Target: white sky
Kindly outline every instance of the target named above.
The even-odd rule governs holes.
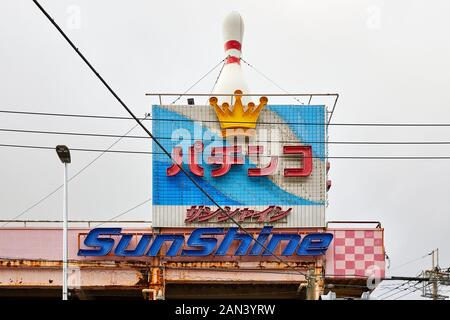
[[[143,95],[147,92],[182,92],[223,58],[221,27],[223,17],[231,10],[239,10],[245,21],[243,57],[290,92],[337,92],[341,95],[333,122],[450,122],[450,43],[448,39],[450,2],[444,0],[342,1],[204,1],[116,1],[42,0],[42,4],[136,114],[142,116],[150,110],[151,99]],[[450,266],[450,247],[448,243],[450,228],[449,206],[450,160],[333,160],[330,173],[333,185],[329,195],[328,220],[380,220],[385,230],[385,243],[394,275],[414,275],[432,262],[429,257],[395,270],[399,265],[423,255],[439,246],[441,266]],[[48,112],[104,114],[125,116],[124,111],[30,0],[2,0],[0,6],[0,109]],[[150,194],[150,169],[148,156],[107,154],[71,183],[70,219],[107,219],[145,200]],[[0,148],[1,219],[10,219],[62,183],[62,167],[53,151]],[[0,128],[97,132],[123,134],[134,124],[130,121],[116,121],[35,117],[0,114]],[[450,128],[390,128],[330,127],[330,141],[367,140],[427,140],[450,141]],[[425,156],[450,155],[450,146],[354,146],[332,145],[329,156],[373,155],[378,156],[420,155]],[[74,147],[105,148],[115,139],[21,134],[0,132],[0,143],[55,146],[62,143]],[[57,193],[21,218],[28,219],[60,219],[61,193]],[[247,67],[244,71],[253,92],[280,92],[274,86]],[[71,172],[77,171],[98,154],[76,152],[72,156]],[[117,145],[117,149],[148,150],[150,143],[141,140],[125,139]],[[129,213],[124,219],[149,219],[148,205]],[[217,73],[213,73],[192,91],[209,92]],[[136,129],[133,134],[144,134]]]

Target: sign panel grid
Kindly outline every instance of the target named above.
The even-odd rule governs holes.
[[[153,131],[163,144],[202,187],[209,194],[234,217],[248,226],[259,226],[266,224],[294,227],[321,226],[325,224],[324,212],[326,201],[326,108],[322,105],[301,106],[297,105],[268,105],[260,114],[254,130],[238,129],[236,135],[225,136],[215,111],[211,106],[166,106],[154,105],[152,110],[153,122]],[[181,172],[174,165],[171,169],[171,160],[153,145],[153,223],[154,227],[178,227],[216,225],[230,225],[230,221],[224,217],[204,194]]]

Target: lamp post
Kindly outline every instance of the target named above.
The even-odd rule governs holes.
[[[64,185],[63,208],[63,270],[63,286],[62,299],[67,301],[68,297],[68,235],[67,237],[68,229],[68,164],[71,162],[70,151],[68,147],[64,145],[56,145],[56,151],[59,158],[64,165]]]

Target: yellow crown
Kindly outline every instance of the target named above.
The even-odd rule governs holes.
[[[266,105],[268,101],[267,97],[261,97],[259,104],[256,108],[255,103],[251,102],[248,103],[246,110],[245,111],[242,102],[242,91],[237,89],[234,93],[234,100],[235,102],[231,111],[230,105],[225,101],[220,108],[217,97],[211,97],[209,100],[210,105],[214,107],[216,113],[221,127],[223,136],[238,135],[253,135],[259,115],[261,111]]]

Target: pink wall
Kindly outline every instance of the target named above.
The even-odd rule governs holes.
[[[330,229],[326,231],[334,234],[334,239],[326,254],[326,274],[330,277],[359,277],[370,276],[374,269],[383,278],[385,271],[385,265],[383,229],[346,229]],[[51,260],[61,260],[62,254],[62,229],[46,228],[5,228],[0,230],[0,259],[17,259],[32,260],[36,259]],[[99,258],[91,257],[87,258],[77,256],[78,246],[78,233],[88,233],[88,228],[69,229],[69,260],[98,260]],[[134,232],[139,233],[150,232],[150,229],[126,229],[126,232]],[[101,257],[101,260],[126,260],[127,258],[110,257]],[[251,260],[261,260],[261,257],[252,257]],[[228,256],[214,260],[230,259]],[[299,260],[293,257],[285,260]],[[150,258],[142,257],[141,260],[147,260]],[[188,261],[189,257],[182,259]],[[267,261],[271,258],[263,258]]]
[[[385,276],[385,261],[384,238],[384,229],[378,228],[372,229],[328,229],[334,236],[333,241],[327,252],[326,259],[326,275],[329,277],[374,277],[381,278]]]

